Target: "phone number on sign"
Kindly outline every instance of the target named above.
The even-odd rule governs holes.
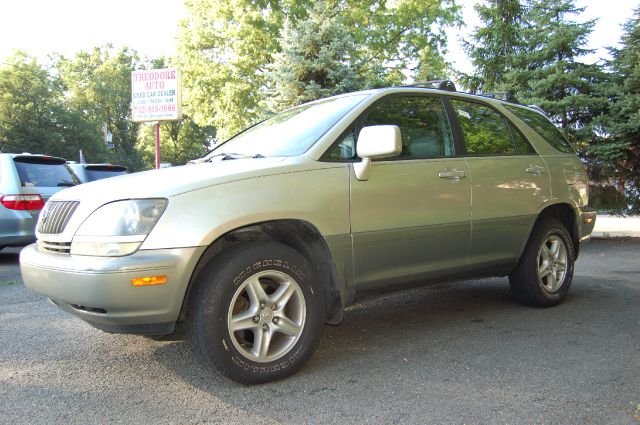
[[[137,106],[133,107],[133,113],[136,114],[165,113],[163,112],[176,112],[176,107],[175,103],[170,105],[157,105],[141,106]]]

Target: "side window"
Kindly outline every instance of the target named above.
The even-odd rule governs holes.
[[[505,105],[506,110],[507,109],[528,125],[557,150],[564,153],[574,153],[573,148],[561,132],[545,117],[539,113],[528,109],[509,105]]]
[[[452,99],[451,103],[460,123],[466,144],[467,153],[470,155],[516,155],[516,150],[512,132],[506,119],[496,111],[487,106],[457,99]]]
[[[367,115],[362,124],[362,127],[376,125],[397,125],[400,129],[402,140],[402,151],[398,158],[405,159],[446,157],[454,155],[453,140],[447,116],[441,99],[437,97],[415,96],[407,96],[405,97],[394,97],[384,100],[379,104]]]
[[[528,143],[523,135],[516,129],[514,125],[510,123],[509,126],[516,148],[516,154],[534,154],[536,153],[532,146]]]
[[[340,137],[324,155],[323,159],[330,161],[342,161],[356,158],[356,148],[355,150],[356,142],[355,131],[352,126],[347,133]]]

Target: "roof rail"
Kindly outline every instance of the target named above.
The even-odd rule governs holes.
[[[520,104],[520,103],[517,99],[512,93],[504,91],[505,92],[499,92],[481,93],[480,95],[482,96],[500,100],[511,103]]]
[[[455,92],[457,91],[454,83],[450,80],[443,79],[445,80],[433,80],[422,82],[415,82],[411,84],[400,87],[414,87],[429,88],[450,91]]]
[[[533,105],[527,105],[527,107],[528,107],[535,110],[540,113],[544,115],[545,116],[547,116],[546,110],[545,112],[540,106],[531,104]]]

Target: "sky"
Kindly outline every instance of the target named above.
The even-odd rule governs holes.
[[[128,46],[151,58],[175,54],[179,20],[187,15],[182,0],[110,0],[106,2],[96,2],[89,0],[8,0],[3,3],[0,19],[0,63],[15,49],[25,50],[29,54],[43,59],[50,53],[57,52],[69,57],[82,50],[90,50],[94,47],[110,43],[117,47]],[[577,5],[587,9],[577,20],[599,19],[590,39],[589,47],[598,50],[595,54],[588,57],[584,61],[592,62],[608,57],[606,47],[618,45],[621,34],[621,25],[633,15],[633,9],[640,4],[640,0],[577,0]],[[448,58],[460,71],[469,72],[473,69],[459,43],[460,39],[468,38],[473,28],[480,24],[472,5],[478,0],[457,0],[463,7],[464,27],[448,29]]]

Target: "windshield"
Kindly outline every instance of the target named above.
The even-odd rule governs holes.
[[[226,154],[270,157],[271,156],[296,156],[305,152],[327,131],[341,118],[369,95],[353,95],[332,98],[286,110],[240,133],[214,149],[205,158]]]

